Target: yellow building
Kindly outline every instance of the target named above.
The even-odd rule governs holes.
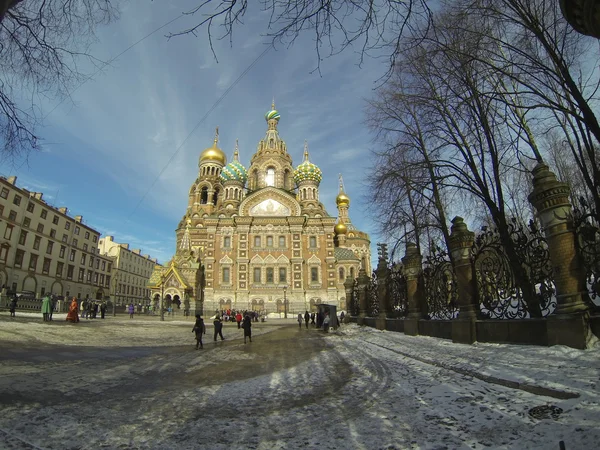
[[[162,295],[167,305],[175,302],[193,314],[199,312],[211,314],[217,309],[256,310],[266,313],[276,312],[295,313],[313,310],[315,305],[321,303],[336,304],[340,310],[347,309],[343,283],[348,276],[355,277],[362,266],[370,274],[370,236],[354,227],[348,215],[350,200],[346,194],[340,175],[337,202],[338,217],[331,216],[319,200],[319,189],[323,172],[309,160],[308,146],[305,141],[303,160],[296,168],[278,131],[280,116],[273,105],[265,116],[268,126],[265,136],[259,143],[247,170],[240,162],[237,142],[231,163],[227,164],[225,153],[219,148],[218,128],[212,145],[200,154],[198,175],[190,187],[187,209],[176,230],[177,252],[165,266],[156,266],[148,284],[156,304]]]

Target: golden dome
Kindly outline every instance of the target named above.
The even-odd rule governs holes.
[[[224,152],[217,146],[218,140],[218,129],[217,127],[213,145],[202,152],[200,156],[200,164],[203,162],[217,162],[223,165],[227,164],[226,163],[226,156]]]
[[[347,233],[347,229],[346,225],[340,222],[334,227],[335,234],[339,235],[340,234],[345,234]]]
[[[349,206],[350,202],[350,198],[343,192],[340,192],[336,198],[336,204],[339,206]]]

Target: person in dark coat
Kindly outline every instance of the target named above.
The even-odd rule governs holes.
[[[12,298],[9,306],[10,316],[11,317],[16,317],[15,313],[17,305],[18,297],[17,299],[16,293]]]
[[[310,315],[308,311],[306,311],[304,317],[305,322],[306,326],[307,330],[308,328],[310,319]]]
[[[56,297],[53,295],[51,295],[51,307],[49,315],[49,320],[52,321],[53,313],[56,307]]]
[[[198,313],[196,316],[196,321],[192,330],[195,334],[196,342],[196,350],[200,348],[201,349],[203,348],[202,337],[203,334],[206,334],[206,327],[204,321]],[[215,339],[216,341],[216,336]]]
[[[223,324],[219,315],[216,315],[213,323],[214,327],[214,341],[217,341],[217,336],[220,336],[221,340],[224,340],[223,333],[222,335],[222,330]]]
[[[100,307],[101,319],[103,319],[105,318],[105,314],[106,312],[107,306],[105,302],[102,302],[102,303]]]
[[[245,344],[248,337],[250,343],[251,341],[252,343],[251,337],[251,333],[252,321],[249,315],[246,315],[243,320],[242,327],[244,330],[244,342]]]

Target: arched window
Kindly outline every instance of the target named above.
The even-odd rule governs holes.
[[[350,269],[350,276],[353,280],[354,278],[354,269],[352,266]]]
[[[217,191],[216,189],[213,196],[213,200],[212,202],[215,206],[217,203],[219,192],[218,188]]]
[[[265,180],[266,186],[275,186],[275,170],[273,167],[269,167],[266,172],[266,176]]]
[[[201,196],[200,203],[203,204],[207,204],[208,202],[208,189],[206,186],[202,188],[201,192]]]
[[[289,182],[289,171],[286,169],[284,172],[283,188],[286,189],[290,189]]]
[[[258,171],[255,170],[253,174],[253,189],[257,189],[258,187]]]
[[[340,267],[339,270],[339,277],[340,281],[344,281],[344,274],[345,276],[344,272],[344,268]]]

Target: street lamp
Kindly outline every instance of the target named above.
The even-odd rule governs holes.
[[[112,302],[112,309],[113,317],[116,317],[116,310],[115,306],[116,302],[116,297],[118,297],[119,293],[117,293],[119,292],[115,293],[115,297]]]
[[[284,318],[288,319],[287,318],[287,301],[286,297],[287,285],[285,285],[284,287],[283,285],[284,303]]]
[[[163,274],[161,277],[161,289],[160,308],[160,320],[163,321],[164,321],[164,309],[163,305],[164,293],[164,285],[166,277]]]

